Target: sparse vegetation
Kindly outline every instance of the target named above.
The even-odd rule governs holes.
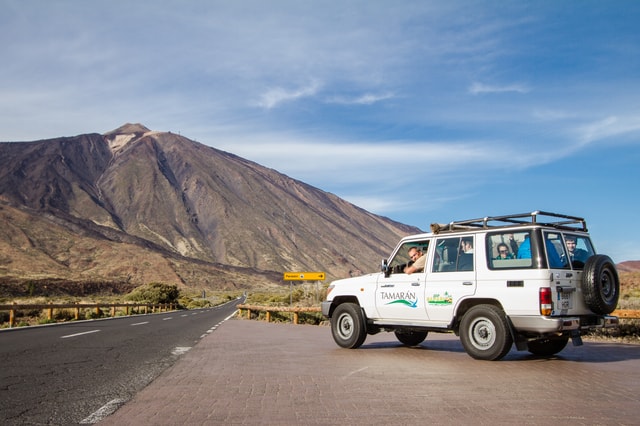
[[[180,292],[176,284],[154,283],[149,284],[138,287],[125,297],[125,299],[134,302],[159,304],[164,303],[178,303],[180,296]]]

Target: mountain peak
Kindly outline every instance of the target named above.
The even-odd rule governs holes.
[[[114,154],[120,150],[131,141],[139,138],[145,134],[151,132],[148,128],[139,123],[126,123],[120,127],[104,134],[104,136],[108,143],[110,149]]]
[[[118,135],[127,134],[138,134],[142,133],[143,134],[151,130],[139,123],[126,123],[118,128],[109,132],[105,133],[104,136]]]

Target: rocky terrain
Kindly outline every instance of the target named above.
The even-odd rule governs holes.
[[[0,289],[3,293],[46,292],[61,284],[87,288],[99,287],[112,292],[123,291],[148,282],[163,282],[204,289],[250,288],[282,285],[283,271],[326,271],[328,280],[377,270],[381,258],[386,256],[400,237],[420,230],[365,211],[331,194],[229,153],[209,147],[173,133],[152,131],[139,124],[128,124],[105,134],[88,134],[30,142],[0,142]]]

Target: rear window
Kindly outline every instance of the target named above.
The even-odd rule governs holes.
[[[588,258],[596,253],[588,237],[574,234],[546,231],[545,234],[545,241],[547,253],[548,263],[551,268],[570,269],[583,269]]]
[[[531,253],[531,235],[530,231],[518,232],[509,231],[505,232],[488,233],[486,240],[486,251],[488,254],[487,261],[489,269],[503,269],[526,268],[531,268],[533,264]]]

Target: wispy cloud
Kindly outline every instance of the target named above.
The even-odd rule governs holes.
[[[367,93],[360,96],[355,97],[341,96],[335,96],[327,98],[325,102],[332,104],[355,105],[370,105],[386,100],[394,98],[396,94],[389,92],[379,94]]]
[[[502,93],[513,92],[522,94],[527,93],[532,89],[524,85],[519,84],[503,85],[491,85],[475,82],[471,84],[468,90],[470,94],[477,95],[481,94]]]
[[[316,95],[321,86],[317,81],[314,81],[306,86],[294,90],[290,90],[280,87],[270,89],[261,95],[259,100],[254,104],[259,107],[266,109],[272,109],[286,102],[290,102]]]
[[[596,141],[600,141],[612,137],[625,135],[640,132],[640,117],[636,116],[626,117],[610,116],[605,118],[580,127],[577,130],[579,136],[578,140],[584,144],[588,144]]]

